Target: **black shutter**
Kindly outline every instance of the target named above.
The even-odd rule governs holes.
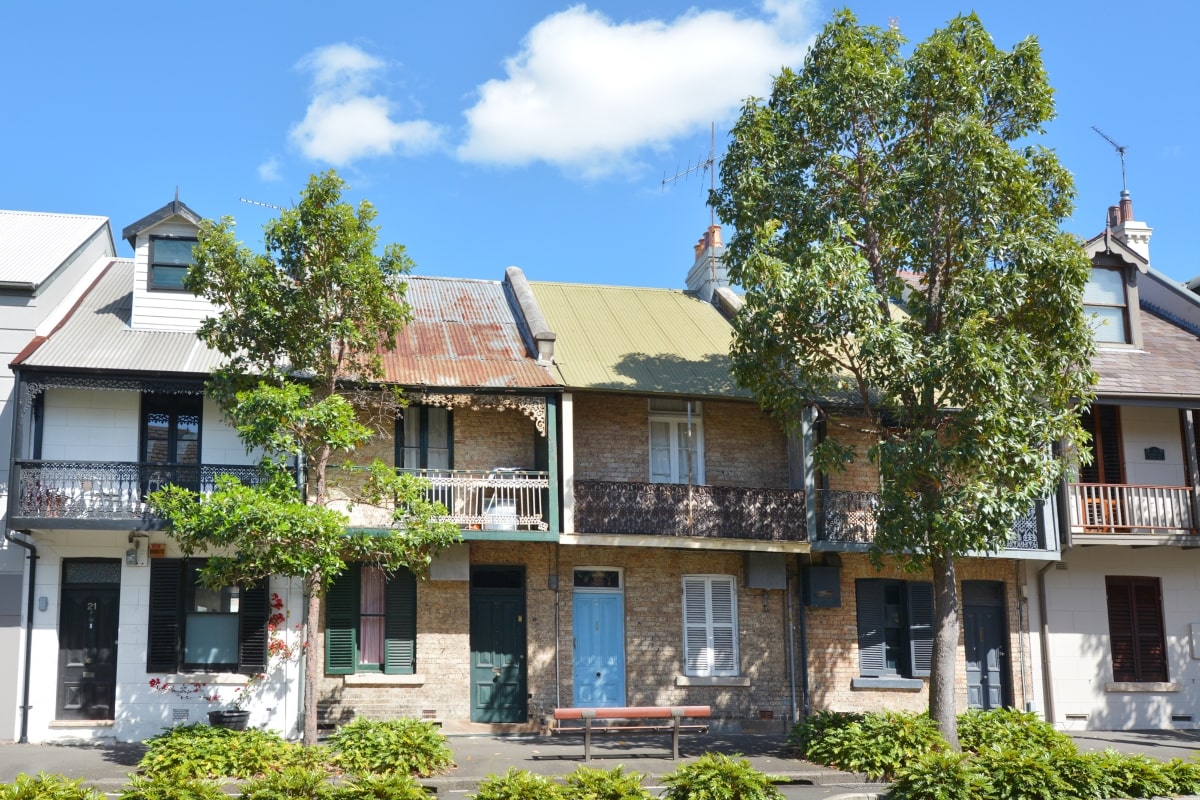
[[[150,560],[150,584],[147,641],[147,672],[175,672],[179,665],[180,632],[180,606],[182,598],[184,571],[184,560],[155,558]]]
[[[933,606],[934,598],[932,584],[927,582],[908,582],[906,586],[907,596],[911,677],[929,677],[932,669],[934,613]]]
[[[1134,620],[1137,637],[1138,680],[1145,682],[1164,682],[1168,680],[1160,582],[1158,578],[1141,578],[1132,580],[1132,589],[1134,604]]]
[[[252,674],[266,671],[268,661],[269,581],[264,579],[248,587],[241,587],[239,595],[239,649],[238,672]]]
[[[1130,578],[1107,576],[1106,581],[1106,594],[1111,655],[1114,681],[1121,682],[1133,682],[1138,680],[1136,650],[1133,620],[1133,604]]]
[[[327,674],[354,674],[358,660],[357,633],[360,598],[360,564],[349,564],[346,572],[336,577],[325,596],[325,608],[326,626],[324,642],[325,650],[325,670]]]
[[[860,663],[860,674],[864,677],[881,677],[885,672],[886,667],[885,652],[885,624],[884,581],[877,579],[858,579],[856,584],[857,620]]]
[[[402,569],[387,577],[385,588],[385,650],[383,670],[386,674],[413,674],[415,670],[416,613],[415,604],[416,589],[414,576],[408,570]]]

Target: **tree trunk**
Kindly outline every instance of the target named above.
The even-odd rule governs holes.
[[[307,620],[305,646],[305,669],[303,693],[303,745],[310,746],[317,744],[317,691],[320,672],[320,654],[318,641],[321,601],[319,582],[308,576],[305,580],[305,591],[307,602]]]
[[[956,586],[956,567],[954,554],[948,551],[944,551],[930,558],[934,592],[934,643],[930,692],[929,714],[953,750],[960,750],[956,725],[956,695],[955,678],[960,609]]]

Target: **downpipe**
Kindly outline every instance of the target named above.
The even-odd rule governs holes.
[[[39,556],[36,546],[32,542],[14,538],[15,531],[5,530],[5,539],[27,551],[30,564],[28,582],[24,668],[21,711],[22,717],[18,742],[22,744],[28,743],[29,714],[30,710],[31,664],[33,623],[35,596],[36,567]]]

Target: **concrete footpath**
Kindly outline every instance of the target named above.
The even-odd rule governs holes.
[[[646,785],[659,785],[659,780],[682,763],[708,751],[745,756],[757,770],[782,777],[789,785],[784,789],[789,798],[871,797],[880,794],[887,786],[863,781],[861,777],[810,764],[785,755],[784,735],[734,734],[685,735],[681,741],[681,762],[670,759],[669,736],[595,737],[592,766],[608,769],[617,766],[646,775]],[[582,737],[496,736],[449,736],[457,766],[445,775],[421,781],[440,796],[462,798],[489,775],[498,775],[513,767],[551,776],[563,776],[582,764]],[[18,774],[61,773],[107,792],[119,791],[145,751],[140,745],[109,743],[60,744],[0,744],[0,783],[10,783]],[[1101,750],[1111,747],[1123,752],[1147,754],[1162,761],[1177,757],[1189,760],[1200,748],[1200,731],[1089,731],[1072,733],[1081,750]]]

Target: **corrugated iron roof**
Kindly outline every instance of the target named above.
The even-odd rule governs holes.
[[[134,330],[130,328],[133,279],[133,261],[115,258],[61,324],[39,345],[19,361],[22,366],[48,368],[89,369],[137,372],[169,372],[185,374],[207,374],[222,361],[220,354],[204,346],[193,332]]]
[[[411,277],[408,281],[407,301],[413,308],[413,319],[398,336],[395,351],[383,355],[386,381],[406,386],[519,388],[557,386],[554,376],[531,357],[513,309],[500,282],[449,278]]]
[[[566,387],[717,397],[749,397],[749,392],[736,386],[730,371],[729,349],[732,336],[731,325],[713,306],[688,293],[674,290],[541,282],[529,282],[551,329],[557,334],[554,359]]]
[[[69,258],[81,245],[108,223],[107,217],[80,215],[0,210],[0,282],[38,286]]]

